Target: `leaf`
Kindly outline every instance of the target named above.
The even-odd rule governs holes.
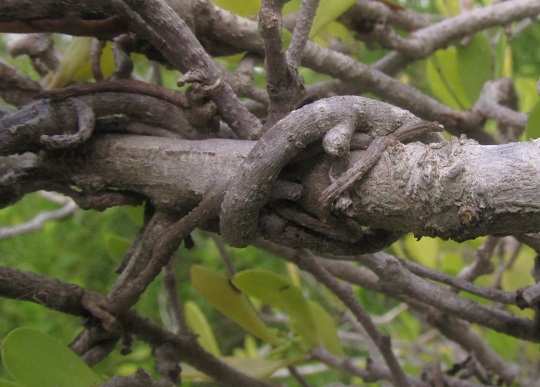
[[[439,50],[426,61],[426,68],[428,83],[433,93],[444,103],[457,110],[462,110],[471,106],[466,93],[463,88],[457,67],[456,50],[452,48],[445,50]]]
[[[115,259],[122,258],[131,245],[130,241],[113,234],[109,234],[106,239],[106,248],[108,253],[111,258]]]
[[[441,14],[444,14],[450,16],[458,15],[460,12],[461,6],[460,8],[459,0],[435,0],[435,3],[436,7]]]
[[[240,16],[246,17],[250,17],[255,15],[259,12],[260,8],[260,0],[212,0],[212,2],[219,7],[227,10],[231,12]]]
[[[67,347],[51,337],[39,331],[30,328],[22,327],[11,331],[2,343],[2,357],[4,365],[9,374],[18,382],[27,387],[52,387],[59,386],[84,387],[99,386],[105,381],[100,377],[73,352]]]
[[[299,288],[295,287],[291,282],[280,276],[270,272],[258,270],[248,270],[237,274],[232,281],[234,286],[247,294],[283,311],[293,319],[304,344],[310,349],[319,344],[316,326],[309,304]]]
[[[494,75],[493,75],[494,79],[498,79],[504,76],[511,77],[511,74],[506,75],[504,73],[507,54],[511,55],[510,48],[507,41],[506,35],[501,28],[497,30],[497,35],[498,39],[495,48],[495,52]]]
[[[473,103],[477,100],[485,83],[491,78],[492,64],[492,56],[489,42],[485,33],[479,32],[474,35],[470,42],[466,46],[458,45],[456,55],[457,63],[457,67],[462,84],[469,101]]]
[[[215,307],[222,313],[246,330],[255,336],[268,342],[276,346],[280,344],[278,339],[260,319],[246,297],[239,290],[232,286],[228,279],[224,276],[198,265],[191,266],[191,278],[193,286]]]
[[[227,357],[219,359],[234,368],[254,378],[265,380],[267,379],[275,372],[279,369],[304,361],[304,359],[291,359],[275,360],[255,359],[236,357]],[[187,364],[182,364],[182,379],[187,381],[202,380],[211,380],[211,378]]]
[[[536,139],[540,138],[540,100],[536,102],[529,115],[525,131],[527,139]]]
[[[25,387],[21,384],[9,381],[4,379],[0,379],[0,387]]]
[[[311,38],[318,34],[321,29],[331,22],[335,20],[356,3],[356,0],[321,0],[318,7],[317,12],[312,25],[309,36]]]
[[[44,80],[44,87],[47,89],[61,88],[73,80],[74,74],[82,67],[88,64],[90,55],[91,43],[91,37],[74,37],[68,46],[55,72],[47,75]]]
[[[309,305],[316,324],[317,331],[323,345],[328,351],[338,357],[343,358],[345,356],[335,323],[331,316],[327,313],[325,309],[317,303],[313,301],[309,301]]]
[[[187,325],[188,325],[194,334],[198,336],[198,340],[201,346],[208,352],[217,357],[221,357],[222,356],[218,345],[208,321],[198,305],[191,301],[187,301],[184,307],[184,311]]]
[[[55,72],[47,75],[44,79],[44,88],[49,89],[59,88],[64,86],[73,81],[83,82],[93,78],[90,62],[90,55],[92,38],[88,37],[74,37],[68,46],[63,55],[59,65]],[[108,42],[104,48],[100,60],[100,65],[103,75],[106,77],[110,76],[115,70],[115,66],[112,51],[112,43]]]
[[[525,113],[530,113],[540,99],[537,92],[537,80],[532,78],[526,77],[515,77],[514,82],[519,101],[519,111]]]
[[[419,240],[416,240],[412,234],[408,234],[404,239],[404,244],[410,258],[423,265],[430,268],[436,268],[438,264],[437,260],[440,249],[439,240],[435,238],[423,237]]]

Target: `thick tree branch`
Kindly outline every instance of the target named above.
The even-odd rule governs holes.
[[[459,240],[485,235],[505,235],[540,231],[540,212],[535,203],[539,203],[536,166],[538,142],[518,143],[496,146],[481,146],[472,141],[453,139],[439,144],[426,145],[418,143],[404,145],[398,144],[386,150],[379,161],[353,189],[352,202],[353,213],[347,216],[362,225],[400,232],[413,232],[418,235],[437,236]],[[50,154],[50,169],[55,173],[47,172],[47,176],[55,176],[68,182],[71,175],[99,177],[100,185],[135,191],[150,197],[154,203],[167,207],[190,209],[202,198],[214,176],[219,175],[230,181],[241,162],[253,148],[254,143],[215,139],[199,142],[180,141],[176,142],[157,138],[109,136],[94,140],[85,150],[86,155],[84,166],[64,155],[60,160]],[[280,125],[298,130],[306,144],[319,135],[309,129],[314,117],[318,117],[322,131],[339,123],[351,113],[345,102],[359,101],[354,96],[306,106],[284,119]],[[317,157],[317,162],[297,164],[294,168],[306,189],[304,197],[297,203],[313,216],[323,219],[335,216],[316,205],[319,196],[330,183],[328,176],[330,161],[324,157]],[[393,128],[384,124],[392,115],[386,106],[381,112],[383,120],[370,120],[371,130],[380,134]],[[267,165],[268,159],[256,163],[275,179],[288,159],[281,159],[280,164]],[[285,153],[282,149],[299,149],[285,138],[283,144],[277,146],[274,141],[260,143],[258,148],[269,147]],[[370,103],[363,108],[366,113],[377,106]],[[361,155],[357,152],[351,152],[351,162]],[[265,196],[257,206],[264,205],[269,196]],[[10,139],[7,131],[2,131],[0,135]],[[352,234],[343,225],[346,236]],[[318,111],[324,105],[325,112]],[[267,179],[265,185],[272,186]]]

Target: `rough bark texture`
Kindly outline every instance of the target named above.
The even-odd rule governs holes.
[[[145,205],[143,224],[125,255],[106,294],[97,294],[78,286],[12,268],[0,267],[0,297],[35,302],[57,311],[86,318],[84,328],[70,347],[91,366],[108,356],[119,342],[129,348],[132,335],[152,347],[159,383],[142,370],[127,378],[112,378],[106,385],[175,385],[181,382],[181,360],[225,384],[235,386],[271,386],[231,367],[204,350],[183,320],[172,258],[182,243],[192,248],[192,233],[196,228],[211,232],[232,278],[235,269],[224,243],[237,247],[255,245],[299,266],[325,287],[320,296],[344,323],[337,324],[344,334],[360,338],[370,357],[365,367],[322,346],[298,347],[292,330],[278,338],[303,356],[369,382],[386,381],[398,386],[532,384],[536,367],[531,361],[521,368],[502,358],[472,324],[534,343],[540,342],[539,284],[508,290],[502,278],[514,266],[523,242],[540,253],[540,141],[516,142],[530,118],[518,110],[518,97],[511,79],[489,80],[469,109],[457,110],[416,88],[421,82],[393,77],[411,63],[493,27],[511,34],[510,22],[526,25],[540,15],[539,0],[496,2],[447,17],[420,14],[385,1],[359,0],[339,18],[355,42],[328,41],[328,48],[308,39],[319,1],[303,0],[298,14],[282,15],[285,0],[263,0],[257,19],[237,16],[205,0],[122,0],[100,1],[44,0],[4,0],[0,2],[0,32],[35,33],[10,45],[12,55],[27,55],[41,82],[34,81],[7,63],[0,61],[0,207],[7,207],[38,189],[63,193],[62,210],[41,213],[27,224],[0,230],[2,238],[41,228],[46,221],[72,215],[76,204],[85,209],[103,210],[118,205]],[[400,351],[374,320],[394,319],[408,308],[407,318],[420,320],[418,331],[430,326],[441,333],[444,348],[458,348],[467,360],[453,359],[454,367],[445,374],[439,364],[424,364],[421,375],[406,374],[403,364],[412,349],[423,362],[423,344],[397,342]],[[401,244],[385,250],[407,233],[458,241],[489,236],[454,276],[390,254],[405,250]],[[48,33],[93,37],[87,57],[95,83],[78,83],[48,91],[47,72],[59,72],[64,62]],[[175,327],[168,330],[142,317],[132,309],[163,269]],[[370,315],[358,296],[370,297],[374,292],[397,300],[404,309],[392,317]],[[371,66],[362,62],[354,52],[362,39],[369,48],[379,46],[391,51]],[[116,69],[108,80],[100,64],[106,40],[111,40]],[[132,52],[151,60],[147,74],[133,74]],[[227,69],[214,57],[245,53],[235,70]],[[163,88],[162,67],[179,70],[178,81]],[[331,78],[306,87],[300,74],[314,73]],[[308,386],[302,372],[290,365],[287,369],[300,385]],[[473,283],[477,278],[493,272],[491,287]],[[540,258],[536,258],[530,281],[540,282]],[[283,27],[293,29],[291,45],[285,48]],[[488,119],[497,123],[498,136],[486,130]],[[262,67],[266,79],[264,87],[254,80]],[[516,313],[515,307],[527,309],[529,314]],[[443,130],[456,137],[446,138],[438,132]],[[315,293],[323,286],[309,286]],[[357,292],[359,286],[373,293]],[[502,48],[493,43],[492,53]]]

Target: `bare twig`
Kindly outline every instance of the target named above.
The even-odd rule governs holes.
[[[167,293],[174,324],[174,333],[185,333],[189,331],[184,318],[183,308],[182,307],[179,296],[179,291],[177,285],[176,275],[174,265],[174,259],[171,259],[164,267],[163,279],[164,287]]]
[[[230,278],[234,277],[236,271],[234,267],[234,264],[232,260],[228,251],[227,250],[225,245],[219,236],[213,233],[208,233],[214,242],[219,251],[224,264],[226,268]]]
[[[319,0],[303,0],[299,10],[296,24],[293,33],[290,45],[286,53],[286,59],[287,63],[292,70],[297,70],[301,61],[303,49],[309,37],[312,24],[318,8]]]
[[[295,256],[294,261],[300,268],[309,272],[313,275],[339,297],[342,302],[348,307],[373,340],[387,364],[391,372],[393,382],[399,386],[410,386],[407,378],[400,366],[392,351],[390,337],[382,335],[372,321],[370,317],[358,302],[351,287],[337,281],[322,267],[318,265],[311,254],[306,251],[302,251]]]
[[[513,21],[535,16],[540,13],[540,4],[534,0],[518,0],[510,2],[503,2],[478,9],[452,17],[434,25],[415,32],[409,38],[402,40],[399,47],[394,47],[397,51],[386,56],[374,65],[375,69],[392,75],[406,66],[411,60],[425,58],[437,49],[445,47],[450,42],[457,40],[475,32],[495,26],[503,26]]]
[[[462,269],[457,278],[472,282],[480,276],[486,274],[492,273],[494,267],[491,259],[493,252],[496,246],[499,242],[500,238],[488,236],[485,243],[481,247],[477,249],[476,254],[476,258],[474,262],[470,265]]]
[[[71,216],[77,210],[77,206],[73,200],[67,197],[63,197],[63,201],[58,204],[63,204],[63,207],[57,210],[51,211],[44,211],[35,216],[32,220],[15,226],[5,227],[0,228],[0,240],[10,238],[24,234],[42,230],[46,223],[53,220],[60,220]]]

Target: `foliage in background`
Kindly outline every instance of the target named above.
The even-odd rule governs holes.
[[[367,352],[361,343],[335,345],[338,329],[349,324],[340,314],[342,307],[325,288],[267,253],[252,247],[240,250],[228,248],[238,274],[228,279],[218,248],[207,234],[197,232],[194,236],[195,248],[188,250],[183,247],[178,252],[175,268],[178,278],[180,299],[184,301],[188,324],[199,329],[200,342],[209,351],[261,376],[267,376],[276,369],[303,359],[308,349],[321,342],[332,352],[365,363]],[[1,264],[53,277],[99,292],[106,292],[114,279],[112,274],[121,261],[124,252],[134,238],[141,215],[141,208],[115,208],[102,213],[80,211],[66,221],[47,223],[44,231],[0,241]],[[467,42],[445,50],[440,50],[422,63],[414,63],[401,78],[430,93],[444,103],[458,110],[471,108],[486,80],[511,75],[515,80],[522,113],[532,111],[525,138],[540,138],[540,104],[536,90],[536,78],[540,71],[540,51],[530,47],[540,47],[540,23],[529,25],[508,43],[503,29],[473,35]],[[392,254],[453,275],[472,261],[474,252],[483,242],[483,238],[461,244],[426,238],[417,241],[411,234],[391,246]],[[24,326],[38,329],[66,344],[80,331],[80,320],[30,303],[22,304],[15,300],[0,299],[0,337],[6,337],[13,328]],[[375,319],[381,329],[396,338],[395,349],[400,352],[400,341],[437,341],[424,326],[397,302],[359,287],[356,292],[364,307]],[[350,32],[345,32],[335,20],[352,2],[321,1],[321,9],[328,9],[315,20],[312,36],[319,44],[327,44],[337,36],[342,42],[356,42]],[[144,345],[136,344],[132,353],[126,356],[116,353],[94,368],[98,375],[131,374],[138,367],[152,369],[151,353]],[[504,358],[513,359],[520,356],[531,362],[538,357],[536,346],[478,327],[488,343]],[[56,207],[34,193],[15,205],[0,211],[0,226],[18,225],[39,212]],[[161,284],[155,281],[136,306],[139,311],[166,325],[172,325]],[[534,252],[524,247],[502,279],[504,289],[512,290],[532,284],[530,273]],[[447,356],[423,354],[421,360],[408,355],[405,371],[419,370],[420,364],[441,360],[449,369],[461,351],[456,347],[447,347],[442,350]],[[399,2],[405,7],[449,15],[456,14],[457,1],[434,0],[430,2],[410,0]],[[258,12],[259,2],[251,0],[234,1],[214,0],[216,4],[248,18]],[[337,380],[350,383],[360,382],[329,370],[307,377],[315,386]],[[355,55],[370,64],[383,55],[383,50],[371,51],[362,42]],[[37,78],[26,59],[10,59],[0,47],[1,56],[29,76]],[[226,305],[216,305],[216,298],[209,294],[224,289],[230,293]],[[322,78],[311,70],[300,69],[307,83],[313,83]],[[165,86],[174,88],[178,72],[166,71]],[[260,312],[274,322],[257,322],[254,310]],[[201,376],[186,366],[183,373],[187,379]],[[208,276],[220,273],[220,289],[213,288],[219,281],[208,281]],[[495,279],[494,274],[481,277],[480,284],[488,284]],[[300,2],[296,0],[287,5],[287,13],[296,10]],[[237,302],[239,309],[231,312],[233,295],[238,293]],[[222,58],[229,67],[235,67],[233,59]],[[509,260],[510,256],[500,256],[499,265]],[[246,322],[247,311],[252,310],[252,321]],[[146,70],[148,63],[140,63],[137,68]],[[532,312],[515,310],[516,314],[528,314]],[[5,371],[0,368],[0,376],[7,377]],[[278,297],[287,290],[288,297]],[[490,1],[477,1],[484,5]]]

